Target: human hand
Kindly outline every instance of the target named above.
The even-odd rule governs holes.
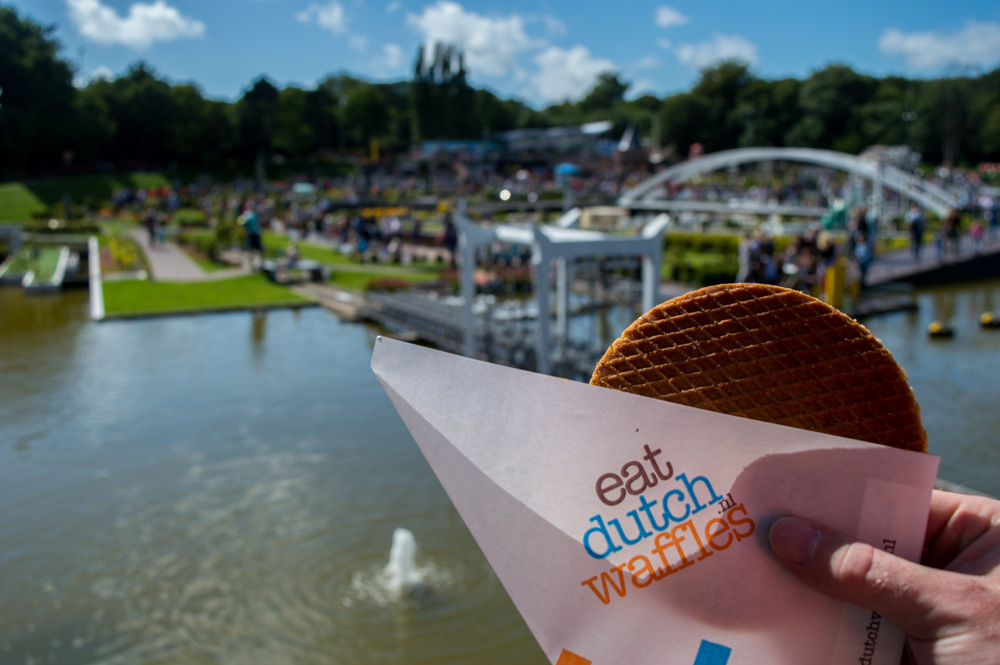
[[[1000,501],[934,490],[932,497],[922,564],[913,563],[798,517],[782,517],[771,528],[769,536],[771,547],[779,561],[802,581],[828,596],[875,611],[905,631],[909,660],[917,665],[1000,665]]]

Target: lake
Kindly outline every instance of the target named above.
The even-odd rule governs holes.
[[[0,288],[0,631],[0,663],[449,663],[547,663],[368,368],[376,332],[367,325],[343,323],[322,309],[91,323],[84,291],[27,299],[18,288]],[[922,409],[932,452],[942,457],[942,478],[1000,496],[1000,410],[997,373],[1000,368],[1000,330],[979,329],[978,314],[1000,306],[1000,281],[920,291],[918,312],[887,315],[865,321],[907,371]],[[396,597],[381,577],[396,526],[412,530],[418,545],[417,565],[428,587],[419,595]],[[953,320],[957,334],[949,340],[929,340],[925,328],[934,319]]]

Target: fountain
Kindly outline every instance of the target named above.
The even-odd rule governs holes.
[[[417,569],[415,564],[416,546],[415,538],[412,532],[404,528],[396,528],[393,534],[393,542],[390,550],[389,561],[383,572],[387,591],[396,596],[410,593],[422,587],[424,581],[421,571]]]

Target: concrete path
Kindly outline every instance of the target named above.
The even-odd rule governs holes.
[[[249,274],[247,268],[235,268],[206,272],[182,249],[173,242],[169,241],[150,247],[148,233],[145,229],[137,229],[130,232],[130,236],[144,252],[151,272],[150,278],[154,281],[179,282],[214,281]]]

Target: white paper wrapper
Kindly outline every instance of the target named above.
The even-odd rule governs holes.
[[[371,365],[407,427],[549,659],[560,665],[629,663],[633,665],[760,663],[897,665],[904,637],[895,627],[871,612],[831,600],[802,585],[774,560],[766,540],[773,520],[789,513],[817,521],[911,560],[919,559],[938,458],[715,413],[481,362],[379,337]]]

